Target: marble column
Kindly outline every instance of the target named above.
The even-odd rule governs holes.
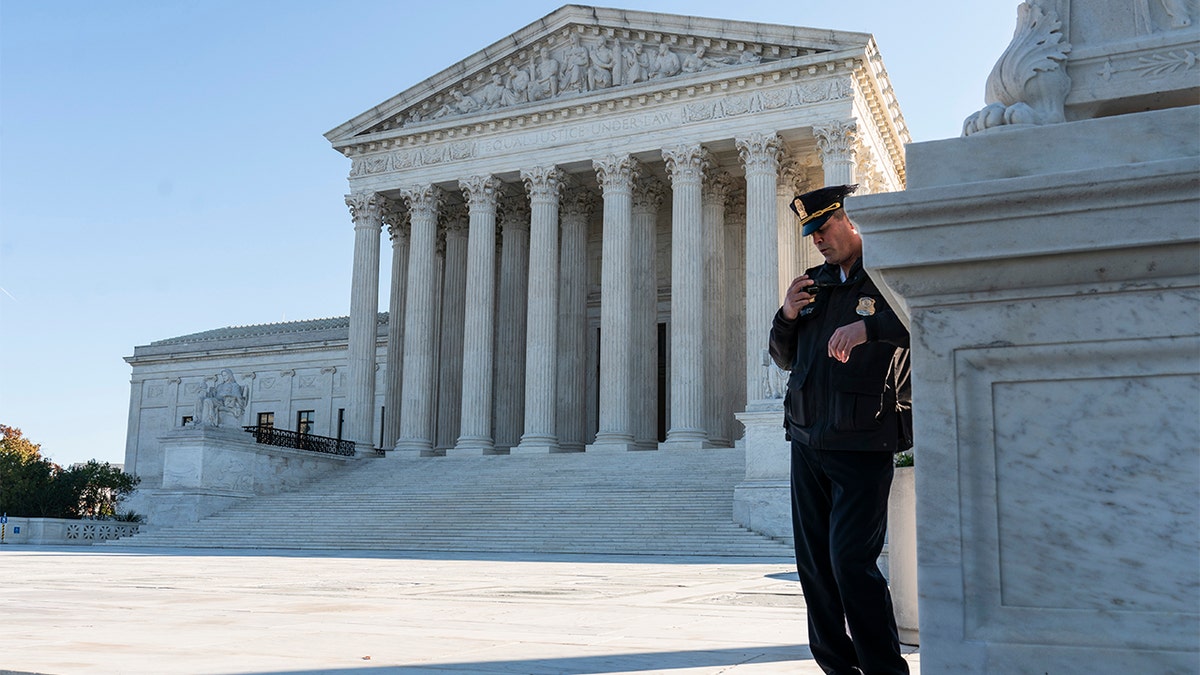
[[[497,450],[510,449],[519,443],[524,421],[526,331],[528,295],[530,214],[528,197],[523,193],[506,195],[501,200],[501,225],[502,237],[499,294],[498,325],[496,351],[494,399],[495,415],[495,446]]]
[[[495,258],[497,191],[503,184],[493,176],[475,176],[460,182],[469,210],[469,224],[467,262],[467,284],[464,302],[464,315],[461,403],[461,419],[458,443],[448,454],[488,454],[494,447],[492,436],[492,402],[495,299]]]
[[[781,162],[776,187],[776,209],[778,252],[778,298],[781,305],[785,293],[792,280],[806,269],[800,251],[804,241],[800,234],[797,218],[790,208],[791,202],[798,193],[799,177],[804,168],[794,160],[786,159]]]
[[[853,119],[837,120],[814,125],[813,130],[821,156],[826,186],[855,183],[855,171],[857,147],[857,125]]]
[[[453,447],[459,435],[460,409],[462,391],[465,302],[467,282],[467,250],[468,224],[466,204],[452,206],[445,221],[446,250],[441,299],[440,346],[436,363],[438,375],[437,424],[435,447],[441,449]]]
[[[702,302],[707,318],[703,325],[705,420],[708,439],[715,447],[731,447],[730,424],[734,411],[729,407],[726,383],[731,377],[741,374],[729,369],[729,351],[725,318],[727,302],[725,232],[725,204],[734,182],[727,172],[710,171],[705,177],[702,199],[703,212],[702,227],[702,240],[704,251],[704,294]]]
[[[703,211],[701,197],[704,172],[713,165],[706,150],[698,144],[663,149],[662,153],[672,185],[671,374],[671,425],[663,448],[701,448],[710,446],[705,419],[705,391],[704,325],[707,310],[705,292],[705,242],[702,230]]]
[[[610,156],[592,162],[603,193],[603,231],[601,281],[600,371],[599,394],[599,427],[594,443],[588,446],[588,451],[624,451],[634,449],[634,436],[631,416],[632,346],[632,280],[630,275],[632,260],[632,187],[638,164],[630,155]]]
[[[528,289],[525,408],[524,432],[519,445],[510,450],[515,454],[547,453],[559,451],[555,422],[556,413],[558,296],[559,197],[564,174],[556,167],[539,167],[520,172],[530,196],[531,215],[530,236],[530,277]]]
[[[741,373],[747,373],[746,322],[746,196],[744,185],[739,185],[730,191],[725,206],[725,251],[726,319],[722,322],[726,330],[726,368],[724,386],[729,414],[727,421],[730,439],[740,439],[743,435],[743,427],[732,415],[746,408],[747,392]]]
[[[561,210],[560,277],[558,345],[557,404],[556,426],[560,447],[563,451],[576,452],[584,450],[587,426],[587,317],[587,248],[588,226],[595,203],[594,196],[586,188],[575,186],[565,192]]]
[[[408,281],[406,289],[402,400],[400,410],[400,436],[390,457],[418,457],[433,450],[432,422],[433,416],[434,368],[434,302],[437,219],[441,201],[441,191],[430,185],[409,188],[401,192],[410,212],[411,234]]]
[[[737,139],[736,143],[746,176],[746,374],[746,401],[760,400],[764,396],[761,383],[771,321],[780,304],[778,294],[778,260],[776,212],[775,198],[782,139],[776,134],[755,133],[747,137]]]
[[[666,193],[666,186],[654,176],[644,176],[634,184],[632,216],[632,319],[631,334],[633,345],[631,356],[633,381],[631,385],[634,435],[637,447],[643,449],[658,449],[658,363],[657,324],[658,286],[656,264],[656,243],[658,214]]]
[[[410,236],[410,224],[407,210],[397,203],[389,200],[384,213],[392,246],[392,261],[385,369],[385,397],[382,448],[392,448],[400,435],[400,414],[403,379],[403,349],[406,291],[409,258]],[[336,419],[333,423],[336,430]]]
[[[348,403],[350,423],[347,438],[355,442],[358,455],[374,452],[373,432],[374,424],[380,247],[380,237],[382,225],[382,197],[372,193],[347,195],[346,200],[355,228],[355,237],[347,361],[350,372],[351,389]]]

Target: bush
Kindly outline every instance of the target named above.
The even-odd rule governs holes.
[[[0,424],[0,511],[13,516],[62,518],[101,517],[114,517],[119,500],[133,491],[139,479],[108,464],[95,461],[65,469],[41,457],[40,446],[23,437],[20,429]]]

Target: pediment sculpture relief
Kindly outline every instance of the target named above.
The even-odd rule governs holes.
[[[757,63],[764,61],[760,46],[716,41],[723,49],[701,44],[689,46],[600,35],[585,37],[573,30],[561,45],[545,44],[520,53],[531,55],[522,60],[519,56],[495,68],[482,84],[473,80],[409,108],[384,128],[400,126],[494,110],[525,103],[543,101],[695,73],[710,69]]]

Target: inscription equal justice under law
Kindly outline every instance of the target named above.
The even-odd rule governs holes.
[[[678,107],[667,107],[640,114],[636,113],[581,123],[525,132],[510,131],[485,139],[432,144],[408,150],[399,150],[354,158],[350,176],[354,177],[392,172],[450,162],[502,155],[526,149],[550,147],[561,143],[676,127],[689,123],[718,120],[740,115],[795,107],[853,96],[852,85],[845,79],[829,78],[792,86],[687,103]]]

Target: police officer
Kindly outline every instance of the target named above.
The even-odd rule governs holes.
[[[796,197],[791,206],[800,219],[803,236],[809,236],[826,261],[793,280],[773,321],[769,347],[775,363],[790,373],[785,403],[785,428],[791,443],[791,493],[796,562],[807,607],[811,654],[826,673],[840,675],[909,673],[900,651],[890,592],[876,563],[885,539],[887,502],[893,475],[894,453],[911,447],[911,399],[909,381],[909,334],[863,268],[861,235],[843,210],[843,200],[857,188],[856,184],[825,187]]]

